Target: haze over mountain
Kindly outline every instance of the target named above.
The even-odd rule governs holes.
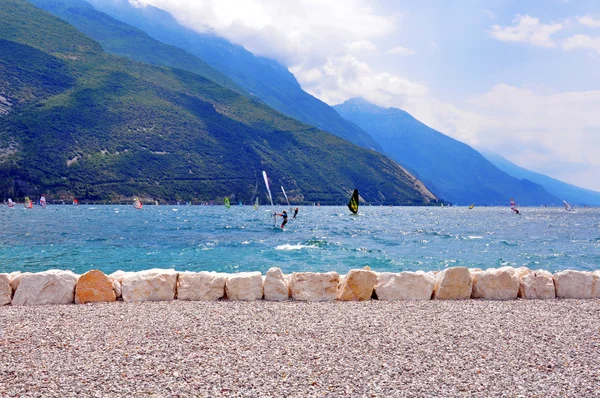
[[[549,193],[541,186],[530,181],[517,179],[500,170],[472,148],[425,125],[403,110],[392,108],[384,109],[359,98],[354,98],[334,107],[341,115],[364,129],[384,148],[387,154],[417,176],[433,192],[439,197],[457,204],[507,205],[511,196],[520,204],[533,205],[559,203],[558,199]]]
[[[418,181],[390,159],[280,114],[267,106],[191,72],[149,65],[105,53],[99,43],[90,39],[72,26],[23,0],[3,0],[0,10],[0,157],[1,193],[14,197],[46,192],[55,197],[76,197],[93,200],[117,200],[133,196],[172,200],[207,201],[227,196],[247,202],[253,199],[263,169],[268,171],[275,186],[283,184],[294,202],[344,203],[353,188],[359,187],[363,199],[369,203],[424,204],[435,198]]]
[[[363,147],[381,150],[378,144],[362,129],[342,118],[327,104],[302,90],[295,77],[286,67],[271,59],[256,56],[239,45],[235,45],[224,39],[211,34],[200,34],[182,26],[167,12],[152,6],[133,6],[126,0],[88,0],[96,9],[132,26],[139,28],[152,37],[164,43],[176,46],[200,58],[213,67],[226,75],[248,92],[259,98],[271,107],[293,118],[338,136]]]
[[[567,201],[574,205],[592,205],[596,206],[600,205],[600,192],[593,191],[560,181],[539,173],[534,172],[521,167],[513,163],[499,155],[485,150],[478,150],[482,155],[501,170],[516,178],[527,179],[543,186],[551,194],[559,198]],[[558,205],[562,205],[561,201]]]

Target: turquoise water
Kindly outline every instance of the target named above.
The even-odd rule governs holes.
[[[564,269],[600,270],[600,209],[584,208],[570,214],[560,208],[522,208],[522,216],[514,215],[509,208],[485,207],[470,209],[458,207],[362,207],[359,216],[351,216],[346,207],[300,207],[298,218],[289,222],[284,231],[274,227],[268,207],[233,206],[229,209],[219,206],[146,206],[140,211],[127,206],[54,206],[31,209],[0,207],[0,272],[23,271],[39,271],[52,268],[70,269],[78,273],[97,268],[107,273],[120,269],[130,271],[157,267],[191,271],[210,270],[229,272],[256,270],[264,272],[274,265],[286,272],[336,270],[341,273],[367,265],[376,271],[435,270],[458,265],[484,268],[508,265],[547,269],[553,271]]]

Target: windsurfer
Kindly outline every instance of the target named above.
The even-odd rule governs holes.
[[[282,230],[288,221],[288,215],[286,211],[284,209],[283,212],[280,214],[276,214],[279,216],[283,217],[283,221],[281,225]]]
[[[298,213],[299,209],[297,208],[295,208],[293,216],[294,220],[295,219]]]

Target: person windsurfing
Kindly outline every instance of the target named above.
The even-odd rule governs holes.
[[[286,211],[284,209],[283,212],[276,215],[283,217],[283,221],[281,225],[281,228],[284,229],[284,227],[288,221],[288,215]]]
[[[513,197],[512,199],[511,197],[510,202],[510,207],[513,212],[518,215],[519,214],[520,214],[519,210],[516,207],[516,203]]]
[[[298,213],[299,209],[296,207],[294,211],[293,218],[295,219]]]

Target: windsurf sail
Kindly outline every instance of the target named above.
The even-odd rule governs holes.
[[[516,203],[514,199],[515,198],[510,198],[510,207],[513,212],[517,214],[519,214],[519,211],[516,207]]]
[[[78,200],[75,198],[73,200],[73,205],[78,206],[79,204]]]
[[[13,208],[14,206],[14,201],[13,203],[12,199],[9,198],[7,204],[9,208]]]
[[[565,206],[565,210],[569,212],[573,212],[576,210],[565,200],[563,200],[564,206]]]
[[[282,191],[286,200],[290,213],[290,214],[293,213],[293,209],[292,209],[287,195],[283,186],[281,186]]]
[[[470,205],[469,208],[469,209],[473,209],[475,205],[475,203],[474,203]]]
[[[140,201],[138,197],[134,198],[133,207],[136,209],[142,209],[143,206],[141,201]]]
[[[41,199],[40,197],[39,203],[42,208],[46,208],[47,202],[44,194],[42,194]]]
[[[226,197],[224,200],[224,203],[225,207],[229,209],[230,207],[230,202],[229,198]]]
[[[354,189],[353,193],[349,202],[348,205],[349,210],[354,214],[358,214],[359,204],[359,194],[357,189]]]
[[[263,176],[267,190],[271,206],[271,210],[273,211],[273,215],[275,226],[277,223],[277,215],[274,210],[273,207],[274,207],[273,203],[272,194],[271,194],[269,182],[268,177],[266,171],[263,170]]]
[[[27,197],[25,197],[24,203],[24,207],[27,209],[32,209],[33,205],[33,202]]]
[[[256,197],[254,205],[254,209],[257,210],[258,210],[259,206],[259,199],[260,198]]]

